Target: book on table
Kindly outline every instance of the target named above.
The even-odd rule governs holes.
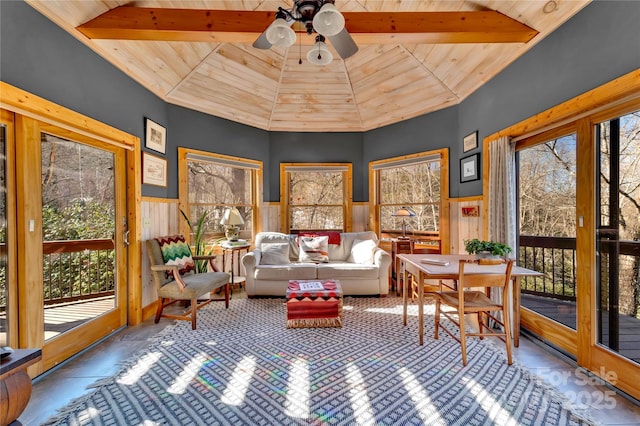
[[[319,290],[324,290],[324,287],[321,281],[307,281],[305,282],[300,282],[298,283],[300,290],[304,291]]]
[[[445,260],[429,258],[422,258],[424,259],[420,259],[420,262],[425,264],[429,264],[441,266],[445,266],[449,265],[449,262]]]
[[[242,247],[249,245],[249,243],[245,240],[238,240],[234,241],[222,241],[221,246],[225,248]]]

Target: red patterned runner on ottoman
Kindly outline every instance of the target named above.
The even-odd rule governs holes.
[[[286,305],[287,315],[287,328],[320,327],[342,327],[342,291],[339,282],[330,280],[320,281],[300,281],[290,280],[286,293],[287,301]]]

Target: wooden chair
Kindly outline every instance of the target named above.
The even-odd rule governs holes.
[[[442,285],[447,285],[441,280],[438,282],[433,282],[436,280],[431,280],[431,282],[422,282],[424,294],[427,295],[440,290]],[[441,252],[440,247],[424,247],[414,246],[412,250],[412,254],[440,254]],[[413,303],[418,296],[418,284],[417,277],[412,275],[409,277],[410,281],[410,294],[411,300]]]
[[[179,275],[180,265],[165,265],[159,242],[155,238],[145,241],[158,294],[157,308],[154,323],[158,323],[161,317],[191,321],[193,330],[196,329],[197,310],[213,301],[225,301],[225,307],[229,308],[229,274],[217,271],[197,274],[193,272],[189,272],[183,275]],[[190,307],[179,315],[163,313],[164,307],[179,301],[190,301]],[[224,297],[216,299],[211,298],[211,292],[224,286]],[[193,260],[208,260],[213,267],[212,259],[216,256],[193,256]],[[208,298],[198,303],[199,298],[209,292]],[[166,271],[173,271],[173,276],[167,276]]]
[[[509,298],[508,293],[514,260],[509,260],[506,265],[505,273],[465,273],[466,262],[460,262],[458,286],[457,291],[443,290],[436,292],[435,327],[434,338],[438,340],[438,334],[440,327],[461,344],[462,359],[463,365],[467,365],[466,346],[466,336],[477,336],[482,338],[490,336],[499,338],[505,342],[506,348],[508,365],[512,365],[511,330],[508,305]],[[478,332],[467,332],[465,326],[465,314],[476,314],[478,319]],[[444,315],[458,327],[460,336],[459,338],[440,322],[440,314]],[[492,288],[502,289],[502,302],[498,303],[487,296]],[[489,318],[501,326],[503,330],[495,329],[489,326]],[[442,311],[440,306],[444,304],[456,310],[450,311]],[[488,291],[486,292],[468,289],[483,287]],[[502,320],[496,317],[495,312],[502,312]],[[495,268],[495,266],[484,266],[478,265],[478,268]]]

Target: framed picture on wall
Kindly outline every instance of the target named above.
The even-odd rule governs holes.
[[[463,138],[463,152],[466,152],[471,150],[477,148],[478,144],[478,131],[476,131],[472,133]]]
[[[162,126],[148,118],[145,118],[145,147],[161,153],[165,155],[166,147],[166,129]]]
[[[477,180],[479,179],[479,172],[478,168],[479,162],[479,154],[473,154],[473,155],[460,159],[460,183],[467,182]]]
[[[164,158],[144,152],[142,154],[142,183],[147,184],[165,187],[167,186],[167,162]]]

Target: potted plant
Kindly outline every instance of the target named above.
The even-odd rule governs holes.
[[[482,241],[476,238],[464,241],[466,251],[470,254],[476,254],[476,258],[483,258],[492,257],[496,258],[501,257],[505,257],[513,250],[508,245],[492,241]]]
[[[193,255],[198,256],[208,255],[211,253],[206,251],[206,244],[204,240],[204,222],[208,212],[203,212],[196,224],[193,224],[184,212],[180,208],[180,212],[187,223],[190,229],[193,239],[192,244],[194,248],[194,252]],[[195,264],[196,272],[206,272],[207,268],[206,261],[202,260],[203,261],[196,261]]]

